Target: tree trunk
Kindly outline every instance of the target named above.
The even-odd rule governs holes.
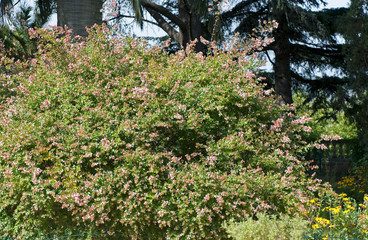
[[[58,26],[63,26],[65,25],[72,29],[74,34],[82,36],[87,36],[87,32],[85,27],[90,27],[96,24],[102,24],[102,15],[101,11],[103,3],[103,0],[57,0],[57,4]]]
[[[157,4],[152,1],[146,0],[141,0],[142,5],[151,15],[156,21],[159,27],[165,31],[169,36],[179,43],[182,47],[186,48],[187,44],[197,39],[198,41],[194,49],[198,52],[203,52],[206,50],[206,46],[200,42],[200,38],[203,34],[203,25],[200,20],[200,16],[194,12],[192,12],[191,7],[186,0],[178,0],[178,15],[173,14],[166,8]],[[178,29],[172,26],[164,17],[165,17],[178,27]]]
[[[185,48],[190,42],[196,40],[196,38],[198,42],[196,44],[195,49],[197,52],[201,52],[205,51],[205,46],[204,44],[200,42],[200,37],[203,35],[202,24],[200,20],[200,16],[197,14],[192,12],[190,7],[187,2],[188,1],[182,0],[178,0],[178,4],[179,18],[184,22],[185,28],[180,28],[180,30],[182,37],[182,41],[180,44]]]
[[[282,98],[283,103],[288,104],[292,104],[293,102],[292,98],[291,85],[290,59],[291,48],[289,40],[287,21],[284,13],[279,20],[279,26],[275,33],[275,44],[273,48],[275,55],[274,71],[275,73],[275,88],[276,94]]]

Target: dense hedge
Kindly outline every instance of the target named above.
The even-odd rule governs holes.
[[[241,220],[246,216],[261,212],[293,214],[303,210],[308,199],[318,188],[318,182],[305,176],[305,166],[297,155],[307,145],[300,139],[299,132],[308,129],[302,125],[307,119],[294,117],[286,108],[278,105],[270,92],[264,92],[256,75],[257,59],[237,50],[228,48],[226,52],[214,49],[212,55],[207,57],[190,51],[169,55],[158,48],[151,48],[143,42],[128,38],[120,39],[107,38],[106,28],[94,28],[85,41],[70,40],[70,32],[59,28],[52,31],[34,30],[31,35],[39,39],[39,51],[36,58],[25,63],[15,63],[2,57],[1,80],[2,101],[0,116],[0,230],[3,235],[29,239],[39,239],[68,232],[79,233],[110,234],[109,239],[137,238],[142,239],[152,238],[213,239],[226,237],[226,232],[220,226],[228,219]],[[233,62],[235,54],[240,58]]]

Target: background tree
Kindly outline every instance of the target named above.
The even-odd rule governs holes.
[[[119,5],[114,8],[120,13],[109,20],[119,20],[123,18],[135,18],[142,28],[143,26],[143,22],[148,22],[157,26],[167,33],[170,38],[176,41],[179,45],[184,47],[189,43],[195,39],[200,40],[200,37],[210,40],[210,39],[218,37],[219,25],[216,25],[216,13],[220,11],[220,5],[218,1],[196,0],[168,0],[157,2],[148,0],[132,1],[132,5],[131,13],[134,15],[127,15],[128,8],[124,8],[124,5],[127,1],[122,0]],[[196,45],[196,51],[205,51],[206,49],[204,44],[199,41]],[[145,17],[148,12],[154,21],[147,20]]]
[[[292,82],[296,82],[295,87],[302,85],[303,90],[307,89],[315,94],[322,88],[329,91],[336,91],[336,85],[343,83],[344,81],[335,77],[330,77],[325,75],[321,77],[317,77],[316,73],[331,67],[341,69],[343,60],[341,52],[341,47],[337,42],[334,36],[335,27],[332,23],[332,16],[336,16],[343,13],[344,9],[325,10],[320,12],[311,12],[312,7],[318,8],[326,3],[322,0],[305,0],[301,1],[289,0],[282,0],[260,1],[247,0],[240,1],[230,10],[221,15],[223,21],[229,32],[238,32],[244,36],[248,34],[262,21],[271,19],[277,21],[279,25],[273,36],[276,41],[264,50],[267,55],[269,50],[274,53],[274,61],[270,59],[273,66],[274,74],[274,87],[278,95],[281,96],[284,103],[292,103]],[[235,31],[230,27],[236,25]]]
[[[367,131],[368,121],[368,5],[367,1],[361,0],[351,0],[350,8],[348,12],[341,22],[341,29],[344,34],[343,36],[347,43],[344,49],[346,64],[347,62],[347,73],[349,77],[349,84],[345,92],[349,99],[347,107],[348,113],[352,121],[356,123],[358,131],[361,154],[360,156],[365,164],[368,160],[368,135]]]

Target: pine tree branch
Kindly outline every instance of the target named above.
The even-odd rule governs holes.
[[[319,79],[307,79],[303,77],[297,73],[293,71],[290,71],[291,77],[301,83],[310,85],[312,87],[318,89],[327,89],[331,91],[335,91],[337,86],[347,84],[349,79],[345,78],[331,77],[326,76]]]
[[[343,55],[342,54],[341,46],[335,45],[324,45],[324,47],[323,48],[319,47],[311,47],[307,45],[305,45],[293,43],[291,46],[293,50],[293,51],[297,52],[302,51],[315,54],[322,56],[328,56],[330,57],[334,55],[339,56],[339,57]]]
[[[251,4],[256,3],[260,0],[248,0],[246,1],[242,1],[236,5],[231,9],[230,10],[225,12],[221,14],[221,17],[225,19],[229,18],[233,18],[235,16],[240,14],[238,13],[243,13],[244,15],[244,9],[250,6]]]
[[[122,18],[134,18],[135,20],[135,16],[132,16],[119,14],[119,15],[116,16],[110,19],[103,21],[106,23],[110,21]],[[157,23],[146,19],[142,19],[143,22],[146,22],[157,26],[159,27],[161,26]]]

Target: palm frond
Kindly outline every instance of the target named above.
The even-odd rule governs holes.
[[[0,0],[0,18],[4,18],[2,17],[4,16],[6,12],[6,8],[11,6],[13,5],[13,1],[11,0]]]
[[[143,16],[142,5],[141,0],[130,0],[131,2],[132,7],[135,14],[135,19],[142,29],[143,27]]]

